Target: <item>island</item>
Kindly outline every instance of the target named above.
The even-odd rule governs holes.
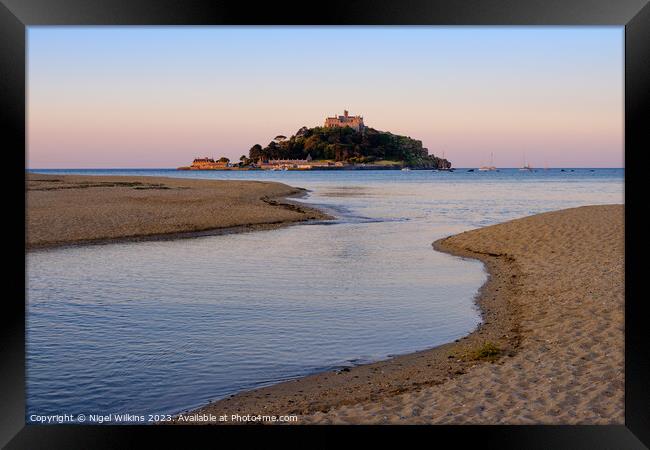
[[[205,157],[195,159],[191,166],[179,167],[178,170],[329,170],[428,169],[447,170],[451,169],[451,163],[446,159],[430,154],[427,148],[423,147],[422,141],[408,137],[374,129],[365,125],[362,116],[350,116],[347,110],[343,115],[326,118],[323,126],[310,128],[303,126],[295,134],[288,138],[283,135],[277,135],[265,148],[258,144],[250,148],[248,156],[242,155],[238,163],[231,163],[229,159],[224,157],[217,159]]]

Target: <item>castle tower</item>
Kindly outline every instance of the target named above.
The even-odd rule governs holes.
[[[348,111],[344,109],[344,114],[338,116],[326,117],[324,126],[328,128],[337,127],[344,127],[348,126],[354,129],[354,130],[364,132],[363,116],[350,116]]]

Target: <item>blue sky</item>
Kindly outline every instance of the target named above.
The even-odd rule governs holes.
[[[176,167],[204,155],[237,158],[256,143],[265,145],[277,134],[292,135],[299,127],[321,125],[325,117],[346,110],[363,115],[368,126],[421,139],[431,153],[444,154],[457,166],[479,166],[493,153],[496,166],[520,166],[524,151],[533,165],[619,167],[623,165],[623,27],[29,27],[28,32],[28,167]]]

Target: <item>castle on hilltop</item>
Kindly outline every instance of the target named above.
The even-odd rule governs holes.
[[[344,127],[348,126],[359,132],[364,130],[364,124],[362,116],[349,116],[348,111],[344,109],[344,115],[340,116],[326,117],[324,126],[327,128],[338,127]]]

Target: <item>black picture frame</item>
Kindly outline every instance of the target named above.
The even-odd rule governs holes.
[[[407,431],[428,439],[448,438],[457,444],[474,443],[495,448],[586,448],[641,448],[650,445],[650,369],[647,336],[645,297],[640,289],[642,238],[638,216],[642,205],[639,190],[632,187],[641,181],[642,155],[648,148],[648,128],[642,118],[650,115],[650,7],[647,0],[463,0],[414,0],[397,2],[388,0],[337,0],[309,7],[302,3],[269,2],[257,4],[231,1],[185,0],[0,0],[0,111],[4,142],[3,165],[11,176],[8,200],[14,202],[4,224],[8,227],[4,245],[6,286],[10,287],[2,304],[0,387],[0,443],[8,448],[107,448],[135,446],[137,439],[164,439],[168,444],[181,433],[184,443],[188,433],[211,439],[245,431],[247,437],[279,433],[297,443],[314,438],[313,432],[327,432],[329,436],[319,439],[319,446],[339,442],[341,432],[370,434],[382,438],[388,433]],[[625,27],[625,219],[626,223],[625,426],[470,426],[396,427],[282,427],[52,426],[25,425],[25,359],[24,355],[25,311],[25,266],[12,261],[24,258],[25,164],[26,27],[38,25],[300,25],[616,25]]]

